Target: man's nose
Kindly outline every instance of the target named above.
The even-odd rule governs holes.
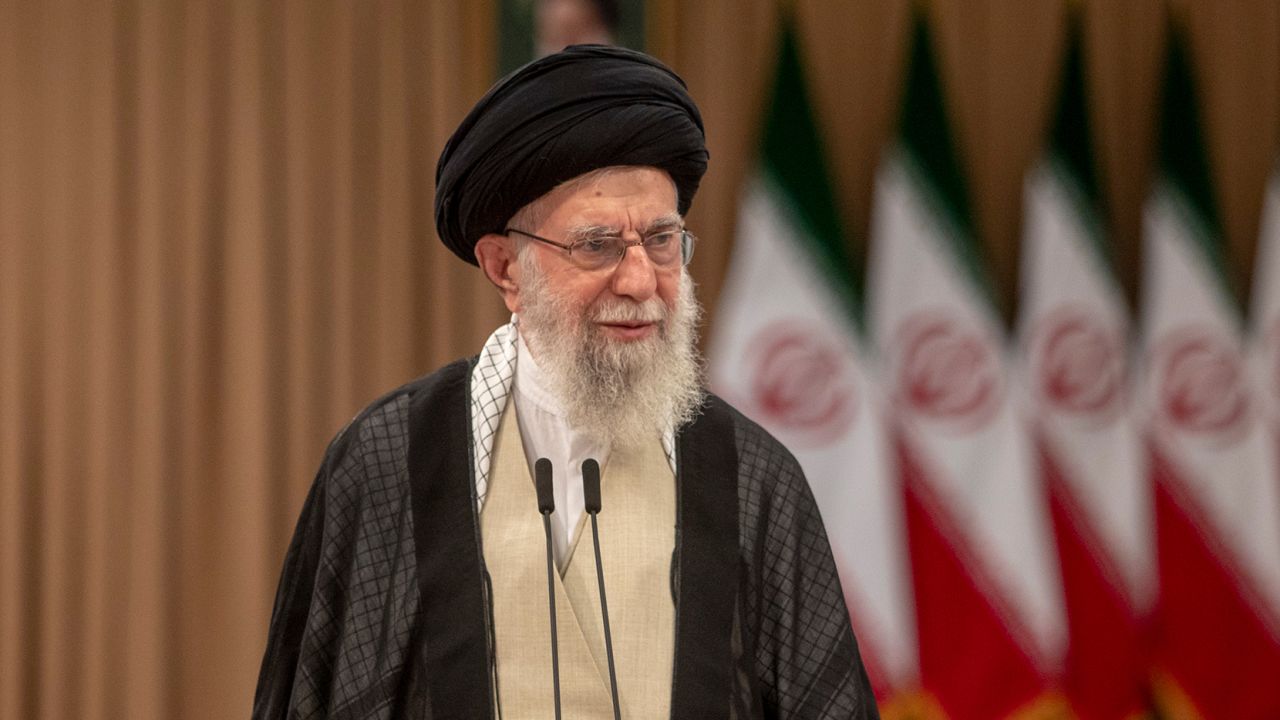
[[[646,301],[655,294],[657,284],[656,269],[642,245],[634,245],[627,248],[615,269],[611,282],[611,290],[615,295],[629,297],[640,302]]]

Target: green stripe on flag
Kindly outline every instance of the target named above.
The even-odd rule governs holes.
[[[1162,179],[1169,184],[1191,215],[1192,233],[1232,307],[1243,313],[1238,296],[1233,290],[1227,270],[1227,250],[1217,207],[1214,199],[1198,99],[1185,32],[1181,25],[1175,22],[1171,25],[1163,84],[1158,154]]]
[[[862,287],[847,249],[846,241],[829,178],[825,154],[806,87],[799,45],[792,18],[788,15],[784,21],[771,99],[763,130],[761,159],[764,173],[782,195],[813,252],[817,267],[828,279],[834,291],[846,305],[852,319],[860,327],[862,323]]]
[[[936,212],[941,213],[953,254],[970,278],[976,290],[994,311],[994,292],[987,274],[969,202],[967,184],[961,170],[946,115],[941,84],[934,57],[927,22],[920,8],[914,12],[913,28],[905,94],[899,119],[900,140],[909,159],[914,165],[915,179],[923,183]]]
[[[1050,153],[1053,160],[1063,172],[1058,175],[1067,183],[1077,205],[1076,209],[1085,220],[1098,258],[1109,271],[1114,272],[1114,254],[1103,233],[1102,210],[1104,202],[1100,189],[1098,172],[1094,160],[1091,124],[1088,109],[1081,12],[1077,7],[1069,11],[1067,44],[1057,105],[1050,136]]]

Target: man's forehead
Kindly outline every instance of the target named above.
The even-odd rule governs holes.
[[[619,213],[630,215],[633,222],[649,223],[673,218],[678,222],[676,185],[668,174],[658,168],[626,166],[606,168],[582,175],[564,183],[540,199],[552,214],[564,223],[581,224],[601,223],[612,224],[618,222]]]

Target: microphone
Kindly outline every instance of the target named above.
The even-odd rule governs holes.
[[[549,516],[554,510],[554,500],[552,480],[552,466],[550,460],[546,458],[540,458],[535,463],[535,486],[539,512],[545,516]]]
[[[539,511],[542,516],[545,536],[548,596],[549,600],[552,663],[555,716],[556,720],[561,720],[561,700],[558,659],[557,617],[555,602],[553,550],[550,522],[550,516],[554,511],[554,500],[552,486],[552,464],[547,458],[540,458],[534,464],[534,479]]]
[[[587,458],[582,465],[584,507],[591,519],[594,551],[608,665],[614,716],[615,720],[620,720],[620,709],[613,652],[601,555],[597,517],[601,509],[600,469],[596,459]]]

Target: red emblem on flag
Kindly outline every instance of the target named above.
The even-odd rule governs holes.
[[[1050,314],[1033,334],[1032,359],[1033,379],[1039,400],[1052,410],[1095,421],[1104,421],[1112,418],[1121,404],[1124,386],[1125,360],[1123,347],[1119,334],[1104,324],[1096,315],[1080,308],[1064,308]]]
[[[914,414],[925,419],[943,422],[957,430],[970,431],[982,428],[994,415],[1002,391],[1000,370],[993,344],[979,329],[948,314],[936,312],[917,313],[903,322],[897,334],[896,401]]]
[[[783,433],[798,443],[813,447],[827,444],[845,435],[856,417],[857,390],[851,352],[821,328],[797,321],[773,323],[759,332],[749,346],[755,354],[751,374],[751,405],[756,409],[754,414],[765,426]]]
[[[1235,440],[1247,426],[1249,407],[1247,374],[1243,358],[1237,347],[1212,329],[1203,327],[1191,327],[1174,332],[1160,343],[1152,360],[1159,418],[1166,426],[1179,431],[1226,441]]]

